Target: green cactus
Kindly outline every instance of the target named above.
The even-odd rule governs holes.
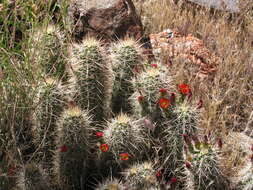
[[[132,39],[128,39],[126,40],[120,41],[114,44],[110,49],[112,64],[113,71],[114,75],[114,82],[113,87],[112,104],[113,112],[117,114],[122,111],[123,112],[130,112],[131,108],[130,109],[131,106],[129,102],[129,98],[133,92],[133,91],[131,80],[133,76],[134,78],[135,72],[138,72],[141,68],[141,51],[140,47],[137,43],[137,42]]]
[[[32,58],[35,63],[39,69],[43,76],[50,77],[62,78],[66,79],[66,59],[67,49],[63,39],[64,39],[63,35],[56,26],[52,25],[48,25],[47,27],[43,28],[38,28],[38,31],[31,35],[33,36],[31,40],[32,48],[31,46],[30,53]]]
[[[85,39],[81,45],[75,45],[72,52],[72,56],[70,60],[74,73],[73,77],[76,83],[76,88],[79,94],[77,95],[76,100],[83,110],[89,109],[94,118],[92,119],[96,122],[102,122],[110,116],[111,112],[110,108],[112,85],[111,79],[112,75],[111,73],[110,66],[105,59],[105,56],[100,42],[94,39]]]
[[[18,184],[17,182],[18,189],[23,190],[47,190],[51,187],[50,186],[48,182],[47,177],[45,173],[40,167],[33,163],[23,166],[25,167],[21,170],[21,171],[18,176]]]
[[[157,180],[156,179],[156,173],[151,162],[143,162],[145,163],[137,164],[136,164],[127,169],[123,172],[124,178],[124,179],[126,182],[126,184],[131,186],[131,189],[136,190],[142,189],[146,190],[151,189],[159,189],[159,185]]]
[[[148,138],[146,138],[145,133],[145,128],[141,125],[143,125],[142,122],[133,119],[127,115],[121,113],[121,114],[110,122],[108,122],[108,123],[104,130],[104,134],[103,139],[106,144],[110,147],[110,151],[114,154],[114,159],[119,160],[120,160],[120,155],[121,153],[125,153],[129,154],[129,160],[134,161],[132,160],[141,159],[141,157],[145,155],[145,150],[147,150],[148,144]]]
[[[215,190],[224,189],[228,189],[229,185],[227,180],[222,173],[219,164],[219,150],[215,146],[211,144],[210,139],[209,141],[206,135],[203,141],[198,140],[198,138],[194,137],[194,144],[190,139],[186,140],[187,147],[185,156],[186,160],[185,164],[186,184],[186,189],[190,189],[201,190],[206,189]]]
[[[61,83],[51,78],[47,78],[44,82],[41,82],[38,86],[38,91],[37,96],[34,103],[35,109],[33,116],[33,127],[32,131],[35,145],[37,150],[38,156],[39,161],[42,161],[43,166],[51,170],[52,166],[53,155],[53,151],[56,147],[55,146],[55,141],[56,125],[58,118],[63,110],[64,102],[63,89]]]
[[[88,139],[90,135],[90,131],[91,118],[87,112],[82,110],[74,105],[65,110],[59,122],[58,127],[56,143],[58,148],[55,153],[56,156],[54,164],[56,169],[54,169],[57,183],[63,188],[70,189],[77,189],[82,187],[82,182],[85,178],[85,169],[87,162],[88,155],[90,148],[89,140]]]
[[[117,179],[109,179],[111,180],[107,180],[104,182],[99,184],[97,188],[94,190],[125,190],[125,188],[121,181],[120,181]]]
[[[141,73],[135,78],[132,81],[133,86],[135,91],[131,98],[135,114],[139,116],[148,116],[152,121],[156,122],[160,122],[163,116],[162,115],[161,109],[159,105],[159,101],[161,97],[168,99],[169,99],[169,92],[174,92],[175,88],[172,82],[172,80],[169,74],[164,70],[163,66],[158,66],[160,67],[148,67],[145,71]],[[158,91],[162,89],[168,91],[163,94]]]

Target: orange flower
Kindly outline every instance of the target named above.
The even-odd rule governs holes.
[[[180,84],[179,87],[179,91],[183,94],[187,95],[187,94],[191,93],[191,90],[187,84]]]
[[[100,149],[102,152],[107,152],[109,148],[110,147],[106,144],[101,144]]]
[[[60,152],[67,152],[68,148],[66,145],[64,145],[60,147]]]
[[[129,158],[129,154],[127,153],[121,153],[120,156],[120,160],[128,160]]]
[[[159,101],[159,104],[162,109],[167,109],[169,107],[170,103],[169,99],[165,98],[161,98]]]

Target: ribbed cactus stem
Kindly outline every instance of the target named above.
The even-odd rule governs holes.
[[[128,39],[126,40],[120,41],[114,44],[110,49],[112,61],[112,65],[114,76],[114,80],[112,102],[113,111],[118,114],[120,111],[125,112],[130,112],[130,108],[131,106],[129,102],[129,98],[133,92],[133,88],[131,82],[132,77],[140,70],[141,66],[141,52],[140,45],[132,39]]]
[[[132,190],[145,189],[143,190],[154,188],[159,186],[157,181],[156,178],[156,173],[151,162],[143,162],[145,163],[137,164],[136,164],[127,169],[123,172],[124,178],[124,179],[126,182],[126,184],[130,185]]]
[[[38,91],[37,95],[35,99],[34,105],[36,105],[35,110],[33,117],[33,129],[32,131],[34,139],[34,142],[38,151],[39,160],[42,161],[43,166],[51,170],[52,166],[53,154],[54,149],[55,151],[55,143],[56,123],[62,111],[64,104],[64,97],[62,87],[60,82],[52,78],[48,78],[44,81],[38,84]]]
[[[24,166],[24,167],[21,171],[18,177],[18,189],[23,190],[46,190],[50,189],[50,185],[49,185],[47,177],[44,171],[37,165],[33,163],[32,164],[28,164]]]
[[[107,143],[110,148],[110,151],[113,153],[116,160],[120,160],[120,154],[123,153],[128,153],[129,155],[129,160],[134,160],[139,159],[145,154],[145,150],[147,150],[147,142],[148,140],[145,135],[143,124],[142,122],[135,120],[131,117],[125,114],[120,114],[120,115],[113,119],[112,120],[112,121],[107,123],[107,125],[104,130],[104,135],[103,139],[105,143]]]
[[[70,189],[78,189],[82,187],[82,182],[85,178],[85,169],[87,161],[88,154],[90,149],[89,139],[91,119],[89,115],[86,111],[82,111],[78,106],[73,105],[66,109],[61,117],[58,125],[57,138],[56,140],[57,144],[57,149],[55,153],[56,156],[55,161],[55,170],[54,168],[57,183],[63,188]]]
[[[170,92],[173,92],[175,89],[171,78],[168,72],[165,72],[162,66],[158,66],[160,67],[149,67],[135,78],[131,81],[134,87],[135,92],[132,96],[131,99],[135,114],[139,115],[140,116],[146,116],[150,117],[153,121],[157,122],[161,122],[162,115],[162,111],[160,105],[159,107],[159,102],[161,98],[164,98],[169,100]],[[167,93],[163,93],[159,92],[162,88],[163,89],[167,91]],[[142,100],[139,99],[139,97],[142,97]]]
[[[126,189],[124,185],[123,186],[122,182],[117,179],[112,179],[108,180],[104,181],[106,182],[101,183],[97,186],[96,190],[124,190]]]
[[[218,152],[215,147],[212,144],[208,143],[206,143],[204,139],[203,141],[199,142],[195,142],[193,149],[195,151],[188,151],[188,155],[185,156],[187,160],[188,166],[186,164],[186,173],[187,177],[186,182],[186,189],[194,189],[198,190],[207,189],[213,190],[222,188],[227,189],[228,187],[228,182],[227,180],[222,173],[219,164],[219,156]],[[190,163],[190,168],[189,166]]]
[[[111,80],[112,74],[108,63],[105,58],[104,51],[99,41],[92,39],[85,39],[82,43],[74,46],[72,53],[72,57],[70,61],[74,71],[74,76],[76,80],[76,87],[80,93],[77,96],[77,102],[81,107],[84,110],[88,109],[94,117],[94,121],[101,122],[107,119],[111,113],[110,107],[111,103],[111,98],[112,84]]]
[[[52,25],[49,25],[44,28],[40,28],[36,29],[39,30],[33,34],[32,37],[31,41],[32,47],[31,46],[30,52],[32,55],[33,60],[37,66],[40,70],[40,72],[43,76],[50,77],[55,77],[59,78],[66,77],[65,69],[66,67],[66,59],[67,49],[65,44],[64,46],[64,39],[63,35],[56,26]]]

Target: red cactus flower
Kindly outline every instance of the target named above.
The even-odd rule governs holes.
[[[186,168],[190,169],[191,167],[191,166],[190,162],[186,161],[185,164]]]
[[[221,149],[223,145],[222,139],[220,138],[219,137],[217,144],[218,142],[218,147]]]
[[[143,102],[144,98],[143,96],[138,96],[138,102],[141,103]]]
[[[159,101],[159,104],[162,109],[167,109],[169,107],[170,103],[169,99],[165,98],[161,98]]]
[[[96,132],[96,137],[103,137],[104,135],[104,133],[102,132]]]
[[[159,66],[156,64],[151,64],[151,67],[157,68]]]
[[[172,184],[176,183],[177,182],[177,178],[176,177],[172,177],[170,181]]]
[[[182,94],[186,95],[191,93],[191,90],[187,84],[180,84],[179,86],[179,90]]]
[[[60,147],[60,152],[67,152],[68,151],[68,147],[65,145],[64,145]]]
[[[103,152],[107,152],[109,148],[110,147],[106,144],[101,144],[100,146],[100,150]]]
[[[199,101],[197,104],[197,109],[199,109],[203,107],[203,102],[204,101],[200,100]]]
[[[129,154],[127,153],[121,153],[120,156],[120,160],[128,160],[129,158]]]

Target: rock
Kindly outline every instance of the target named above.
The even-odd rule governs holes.
[[[221,59],[207,49],[204,45],[203,41],[195,37],[191,33],[185,36],[181,35],[177,30],[168,29],[158,34],[151,34],[150,37],[152,47],[154,56],[159,59],[163,53],[167,56],[170,61],[175,57],[179,57],[183,59],[194,63],[199,66],[198,72],[196,73],[196,77],[202,80],[206,79],[208,77],[212,76],[217,70],[217,66],[221,61]]]
[[[69,14],[72,24],[73,35],[76,40],[81,40],[87,35],[95,37],[105,40],[107,42],[112,40],[119,39],[123,38],[127,36],[132,37],[136,39],[140,39],[143,34],[143,29],[141,21],[135,10],[132,0],[105,0],[86,0],[75,0],[70,6],[69,10]]]

